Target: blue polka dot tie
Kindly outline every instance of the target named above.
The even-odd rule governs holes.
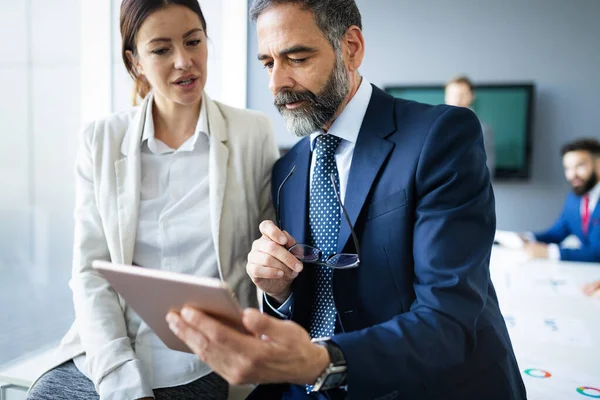
[[[329,175],[334,174],[337,187],[339,192],[339,178],[335,158],[335,152],[342,139],[328,134],[324,134],[317,137],[314,157],[315,161],[313,175],[310,189],[309,206],[309,220],[311,244],[322,251],[322,261],[336,252],[340,223],[340,207]],[[332,279],[333,271],[330,267],[322,266],[316,266],[316,286],[311,319],[310,334],[312,338],[321,337],[329,337],[334,334],[336,311],[332,289]]]

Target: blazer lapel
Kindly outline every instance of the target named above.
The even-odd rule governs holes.
[[[229,156],[229,150],[226,144],[227,140],[227,126],[220,110],[216,104],[204,93],[203,99],[206,103],[209,132],[209,197],[211,220],[211,230],[215,247],[217,254],[219,272],[221,279],[225,279],[229,275],[229,271],[224,271],[225,268],[230,268],[230,265],[222,265],[220,249],[227,249],[229,244],[223,243],[225,236],[220,234],[220,226],[225,194],[225,190],[227,183],[227,168]]]
[[[595,206],[593,210],[590,210],[590,218],[588,224],[588,236],[593,228],[597,227],[599,223],[600,217],[600,200]]]
[[[397,128],[394,120],[394,99],[374,86],[372,96],[363,121],[354,150],[346,191],[343,201],[353,227],[356,222],[378,173],[394,146],[392,142],[384,139]],[[338,240],[337,252],[341,254],[349,239],[351,230],[344,218],[342,218]]]
[[[125,158],[115,161],[115,169],[117,188],[117,202],[118,224],[121,253],[121,260],[117,261],[126,264],[132,264],[139,214],[141,170],[140,145],[143,132],[146,110],[152,103],[152,93],[146,98],[130,124],[122,143],[121,151]]]

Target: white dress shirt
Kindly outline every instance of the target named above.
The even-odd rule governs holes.
[[[333,135],[342,139],[335,152],[335,158],[338,171],[340,186],[340,197],[344,202],[348,179],[354,151],[362,123],[370,101],[373,89],[367,79],[363,77],[360,86],[355,94],[338,117],[334,121],[327,133]],[[275,309],[270,303],[265,295],[265,303],[281,316],[288,318],[291,314],[291,308],[293,304],[293,294],[279,308]],[[315,141],[317,137],[326,133],[322,131],[318,131],[310,134],[310,144],[312,152],[310,170],[310,179],[311,185],[316,160],[314,156]]]
[[[217,258],[210,225],[209,184],[209,144],[206,105],[202,102],[200,114],[194,134],[177,149],[173,149],[155,137],[154,125],[151,105],[147,108],[141,145],[141,174],[139,218],[133,257],[133,265],[199,276],[219,278]],[[165,346],[155,333],[147,326],[131,308],[126,307],[125,318],[132,342],[132,346],[145,374],[146,382],[132,382],[138,387],[146,387],[144,391],[187,384],[210,373],[211,369],[195,355],[171,350]],[[82,373],[87,374],[84,355],[75,358],[75,363]],[[138,373],[124,374],[137,381]]]
[[[589,196],[589,200],[588,209],[591,222],[591,215],[594,211],[600,197],[600,183],[598,183],[586,194]],[[552,243],[548,245],[548,257],[549,259],[557,261],[561,259],[560,252],[560,248],[559,244]],[[533,232],[527,232],[526,234],[527,238],[531,241],[536,241]],[[580,216],[583,216],[585,211],[584,208],[584,203],[582,200],[580,203]]]

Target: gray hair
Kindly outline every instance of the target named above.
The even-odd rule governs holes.
[[[273,6],[280,4],[296,4],[302,9],[312,11],[317,25],[327,38],[335,50],[340,49],[341,40],[347,29],[353,25],[358,26],[362,31],[362,26],[361,15],[354,0],[254,0],[249,12],[251,20],[255,22],[263,11]]]

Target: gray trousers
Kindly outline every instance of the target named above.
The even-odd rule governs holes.
[[[27,400],[98,400],[99,398],[92,381],[80,372],[73,362],[69,361],[53,369],[42,376],[28,394]],[[197,380],[185,385],[167,388],[153,389],[155,400],[226,400],[228,396],[228,383],[217,374],[212,373]]]

